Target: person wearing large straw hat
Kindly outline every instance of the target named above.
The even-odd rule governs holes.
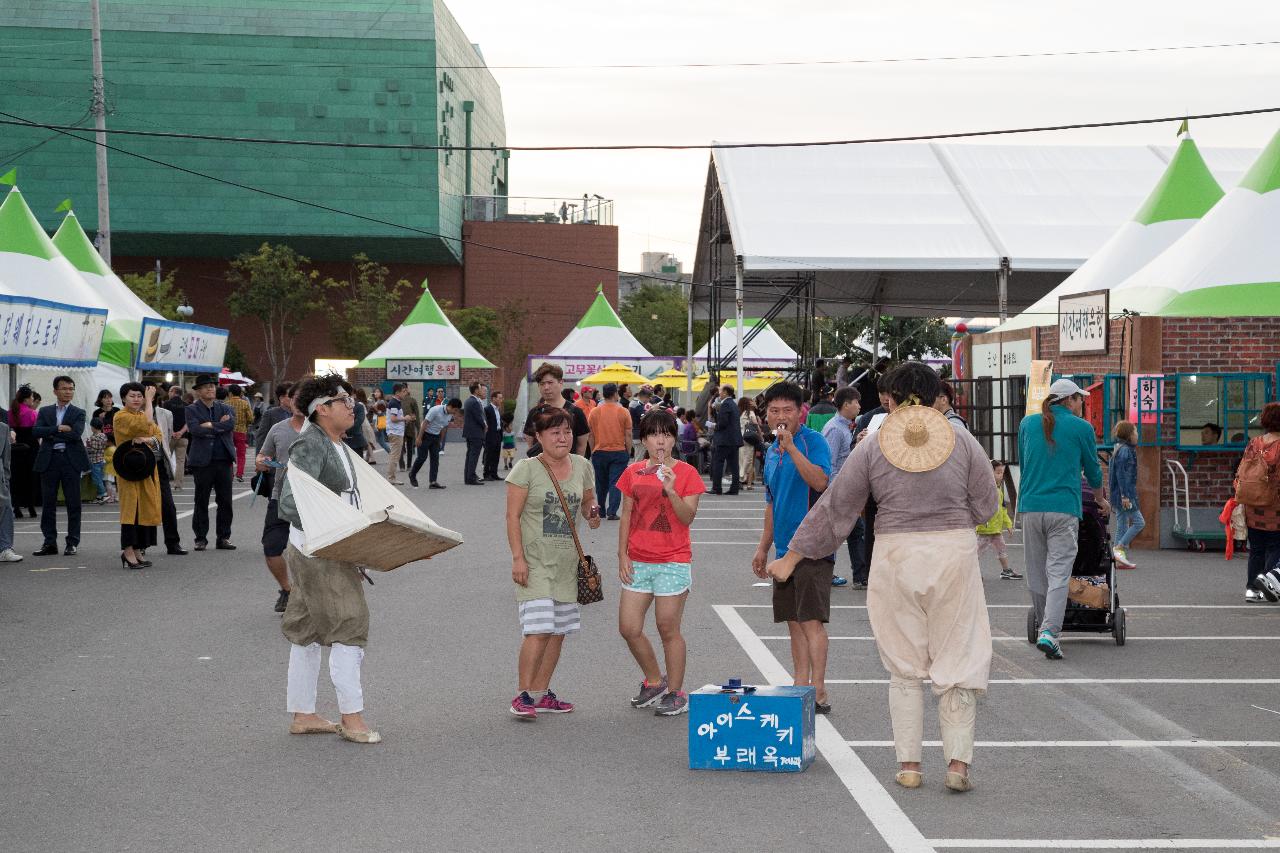
[[[914,362],[901,365],[887,377],[892,409],[877,431],[861,441],[792,537],[788,554],[767,566],[774,579],[786,579],[801,560],[834,552],[847,538],[869,496],[877,501],[876,537],[867,597],[868,615],[882,662],[890,674],[890,713],[900,769],[895,778],[903,787],[914,788],[922,784],[923,679],[929,678],[938,701],[944,756],[949,763],[944,785],[955,792],[971,790],[968,768],[972,761],[977,696],[987,688],[992,653],[990,627],[979,570],[975,527],[996,512],[997,497],[987,454],[972,436],[931,407],[940,391],[940,379],[931,367]]]

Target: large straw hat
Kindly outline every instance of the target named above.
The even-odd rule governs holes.
[[[879,446],[886,459],[895,467],[901,470],[914,473],[930,471],[938,467],[951,455],[955,442],[955,435],[948,419],[934,408],[918,405],[900,407],[885,418],[878,431]]]

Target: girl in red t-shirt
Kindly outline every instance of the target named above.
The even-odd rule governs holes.
[[[616,484],[623,497],[619,535],[619,576],[623,586],[619,604],[619,630],[645,676],[638,695],[630,701],[633,707],[646,708],[656,704],[656,716],[675,716],[687,712],[688,697],[683,688],[687,647],[680,630],[684,607],[691,584],[691,544],[689,527],[697,512],[700,497],[706,489],[695,467],[679,460],[674,450],[678,436],[677,420],[669,410],[654,407],[640,420],[639,433],[647,457],[627,467]],[[656,600],[655,621],[662,641],[668,674],[662,676],[653,647],[643,630],[649,606]]]

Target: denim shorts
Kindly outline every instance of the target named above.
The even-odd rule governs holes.
[[[675,596],[687,592],[691,587],[691,564],[674,562],[662,563],[649,563],[632,561],[632,579],[630,584],[624,584],[623,588],[635,592],[660,596]]]

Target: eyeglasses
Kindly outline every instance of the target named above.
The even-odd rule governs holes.
[[[340,395],[334,397],[325,403],[325,405],[342,402],[347,408],[354,408],[355,401],[354,398],[349,395]]]

